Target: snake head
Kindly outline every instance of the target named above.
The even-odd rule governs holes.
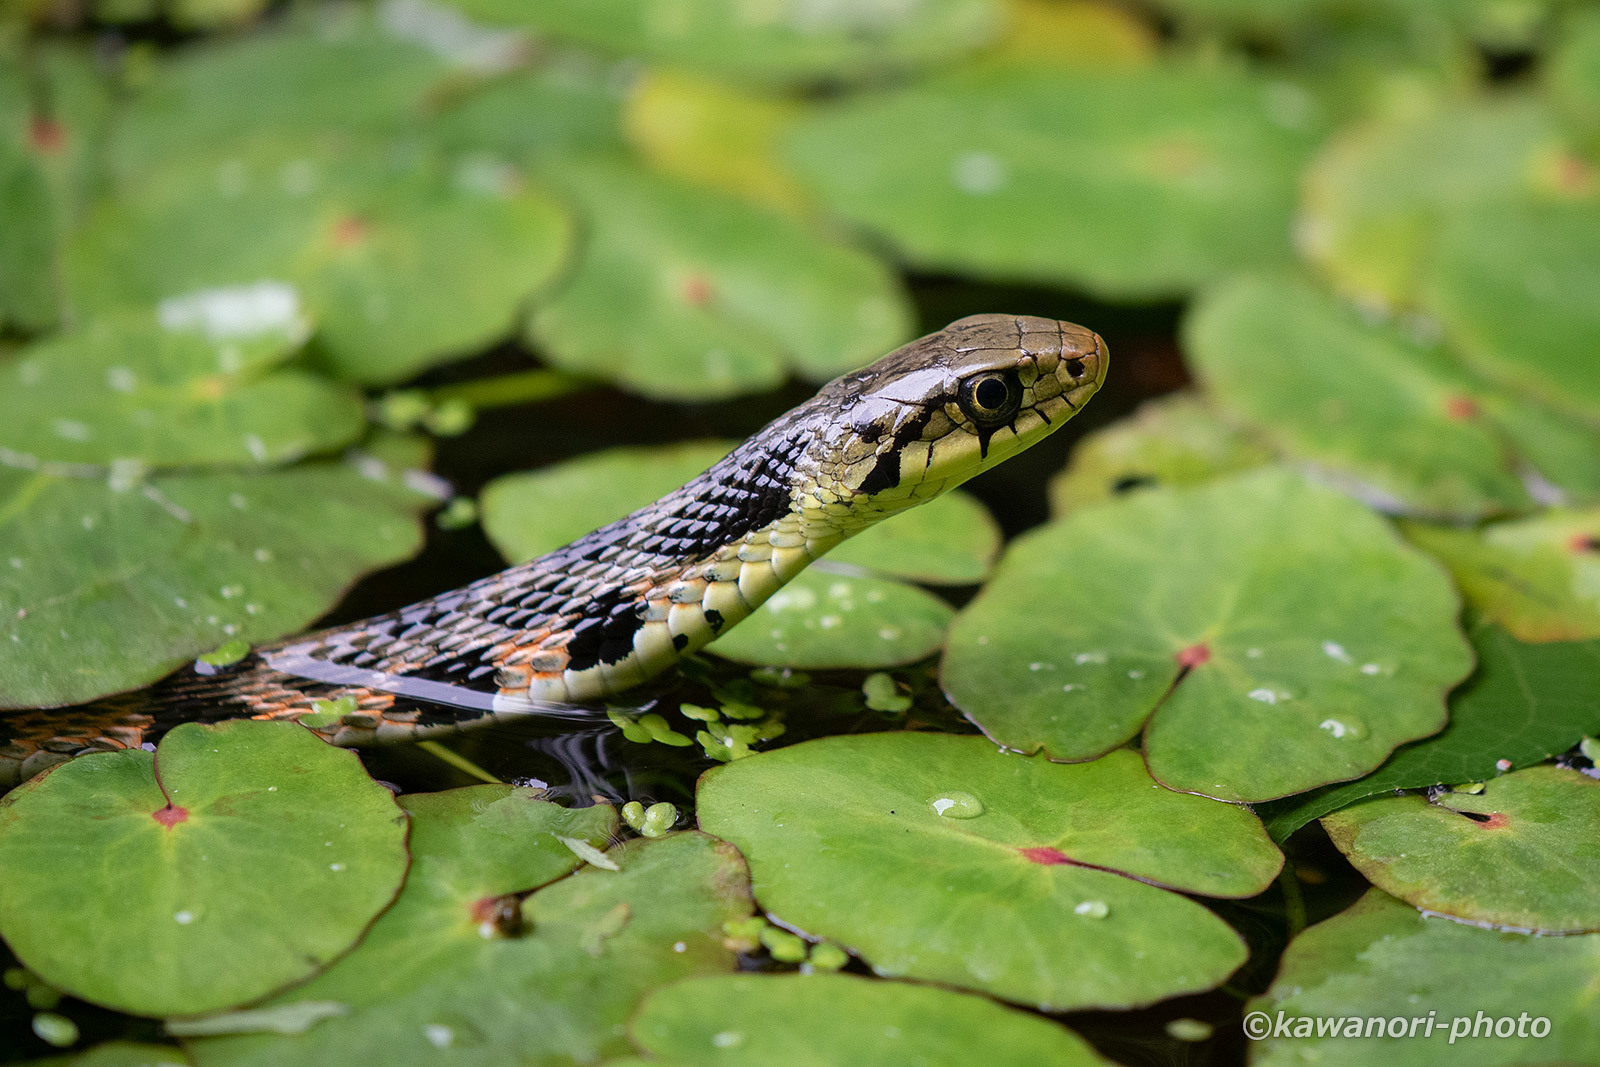
[[[836,429],[821,435],[812,453],[819,501],[846,503],[863,526],[882,515],[932,498],[1044,438],[1079,410],[1102,384],[1109,358],[1104,343],[1095,333],[1071,323],[1037,317],[989,314],[969,317],[906,345],[868,367],[830,383],[814,401]],[[826,519],[847,534],[852,523],[835,503]]]

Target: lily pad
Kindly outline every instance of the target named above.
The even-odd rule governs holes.
[[[252,289],[211,305],[217,313],[207,317],[204,307],[180,303],[164,305],[160,314],[96,319],[81,330],[46,338],[0,367],[0,449],[43,463],[110,464],[120,460],[151,467],[230,463],[278,463],[350,443],[365,426],[358,393],[300,371],[273,369],[292,354],[307,331],[290,291]],[[282,314],[251,317],[251,309]]]
[[[391,1062],[548,1065],[586,1063],[629,1051],[621,1026],[647,991],[673,979],[733,969],[734,955],[722,945],[721,925],[750,911],[744,867],[730,847],[693,832],[630,841],[604,854],[621,869],[587,867],[563,878],[579,861],[563,837],[589,848],[604,845],[617,823],[609,806],[571,811],[535,799],[532,791],[491,785],[402,799],[413,820],[414,867],[400,898],[353,952],[317,978],[271,1003],[333,1000],[351,1009],[299,1036],[247,1035],[194,1040],[188,1046],[199,1067],[254,1064]]]
[[[531,471],[502,476],[491,481],[482,491],[480,506],[484,531],[504,558],[516,564],[542,556],[648,504],[699,475],[734,448],[735,442],[707,440],[685,442],[663,447],[625,447],[603,450]]]
[[[545,44],[518,70],[484,83],[433,117],[427,128],[430,139],[447,150],[464,153],[488,153],[529,168],[548,153],[618,150],[624,146],[621,112],[631,69],[627,62],[599,57],[584,51]]]
[[[1128,491],[1160,485],[1185,486],[1270,463],[1273,453],[1245,431],[1225,420],[1211,405],[1195,394],[1184,392],[1146,402],[1131,416],[1085,435],[1072,452],[1066,469],[1051,480],[1049,487],[1052,511],[1056,516],[1066,515],[1076,508],[1104,500]]]
[[[1145,755],[1156,778],[1171,787],[1234,801],[1262,801],[1362,775],[1377,767],[1399,743],[1437,732],[1446,722],[1444,694],[1471,669],[1471,650],[1455,625],[1458,600],[1441,568],[1399,539],[1379,517],[1349,498],[1278,469],[1265,469],[1185,490],[1155,489],[1080,511],[1013,543],[990,583],[952,625],[941,679],[950,698],[1001,745],[1065,759],[1088,759],[1121,745],[1144,728]],[[1339,582],[1306,583],[1307,575],[1339,575]]]
[[[939,650],[954,612],[942,599],[899,581],[830,571],[826,563],[813,566],[784,586],[742,624],[716,639],[707,650],[728,659],[756,665],[804,669],[875,668],[901,665],[925,659]]]
[[[632,54],[678,66],[762,82],[792,82],[862,78],[955,58],[978,45],[996,29],[1000,14],[992,0],[921,0],[911,4],[878,1],[819,7],[801,0],[779,0],[759,6],[732,0],[548,0],[533,6],[513,0],[450,0],[460,10],[485,22],[514,24],[618,54]]]
[[[1289,120],[1273,104],[1274,94],[1301,90],[1223,70],[1166,66],[1132,70],[1053,70],[1031,66],[973,71],[884,96],[853,99],[797,124],[789,142],[789,159],[826,206],[846,218],[887,235],[915,266],[994,278],[1066,284],[1113,300],[1180,295],[1233,269],[1287,260],[1296,173],[1320,134],[1311,103]]]
[[[620,161],[568,159],[547,170],[588,213],[590,226],[566,284],[538,304],[529,321],[529,337],[558,367],[604,378],[651,397],[676,400],[720,398],[771,388],[792,371],[817,382],[864,365],[907,339],[911,331],[910,311],[895,275],[880,261],[782,214],[657,175]]]
[[[608,1062],[607,1067],[680,1067],[849,1067],[869,1063],[877,1067],[921,1067],[936,1063],[981,1062],[992,1067],[1094,1067],[1108,1064],[1087,1043],[1056,1023],[975,996],[932,987],[872,980],[845,974],[729,975],[684,980],[660,989],[648,997],[629,1026],[631,1034],[648,1058]]]
[[[29,1067],[191,1067],[191,1061],[181,1049],[173,1046],[115,1041],[93,1047],[71,1056],[52,1057],[44,1060],[29,1061]]]
[[[1450,724],[1436,736],[1404,745],[1374,773],[1350,783],[1322,788],[1286,801],[1269,814],[1258,807],[1275,839],[1281,841],[1306,823],[1363,798],[1411,788],[1485,781],[1509,769],[1535,765],[1570,749],[1586,736],[1600,735],[1600,706],[1593,697],[1592,680],[1600,676],[1600,640],[1535,644],[1520,642],[1499,625],[1479,620],[1469,630],[1478,663],[1473,675],[1450,695]]]
[[[1549,54],[1544,65],[1545,84],[1550,96],[1560,111],[1589,137],[1591,144],[1600,142],[1600,15],[1592,11],[1571,11],[1564,23],[1564,33]]]
[[[1269,1033],[1282,1012],[1290,1035],[1298,1028],[1303,1036],[1275,1036],[1255,1045],[1253,1067],[1298,1067],[1313,1059],[1326,1067],[1368,1067],[1375,1063],[1403,1063],[1410,1067],[1493,1067],[1521,1063],[1585,1063],[1600,1043],[1600,1031],[1590,994],[1600,953],[1600,936],[1538,937],[1493,932],[1423,915],[1379,890],[1371,890],[1348,910],[1305,931],[1290,944],[1272,988],[1247,1006],[1250,1011],[1264,1013]],[[1406,1038],[1370,1035],[1370,1019],[1400,1028]],[[1333,1032],[1316,1033],[1317,1020],[1338,1020]],[[1409,1037],[1413,1018],[1417,1020],[1417,1037]]]
[[[1595,354],[1595,339],[1600,336],[1600,197],[1580,202],[1490,204],[1458,212],[1440,235],[1423,284],[1422,301],[1440,319],[1450,340],[1484,374],[1509,388],[1530,391],[1548,402],[1592,417],[1600,416],[1600,361]]]
[[[315,973],[352,945],[398,890],[407,868],[406,823],[388,790],[365,774],[355,754],[329,746],[298,726],[240,720],[212,726],[183,723],[165,736],[154,754],[139,750],[88,755],[24,785],[0,801],[0,864],[7,872],[8,891],[0,898],[0,931],[20,960],[50,984],[91,1002],[140,1015],[192,1015],[239,1005]]]
[[[1538,642],[1600,638],[1600,508],[1583,511],[1550,511],[1535,517],[1493,524],[1477,531],[1410,523],[1403,530],[1411,541],[1439,558],[1449,569],[1470,605],[1484,616],[1504,626],[1521,641]]]
[[[1298,230],[1300,249],[1327,274],[1342,291],[1365,303],[1385,307],[1412,303],[1425,264],[1433,255],[1442,223],[1474,205],[1523,197],[1536,191],[1561,191],[1571,181],[1576,160],[1568,140],[1545,106],[1534,98],[1512,96],[1450,104],[1419,112],[1415,108],[1347,129],[1331,141],[1306,173],[1304,207]]]
[[[1593,888],[1600,879],[1600,783],[1576,770],[1548,765],[1517,771],[1484,783],[1482,790],[1368,799],[1323,818],[1322,825],[1335,845],[1373,884],[1419,908],[1467,921],[1542,933],[1579,933],[1600,930],[1600,901]]]
[[[0,466],[0,509],[6,537],[0,556],[0,698],[0,709],[67,705],[150,683],[184,662],[232,640],[263,641],[302,628],[332,607],[357,576],[415,554],[423,542],[417,515],[432,499],[411,487],[427,449],[415,441],[384,440],[345,459],[259,473],[213,472],[162,475],[134,484]]]
[[[1256,818],[1244,809],[1166,790],[1151,780],[1134,752],[1117,752],[1091,764],[1065,765],[999,751],[983,738],[917,733],[836,736],[750,757],[706,772],[697,793],[700,826],[736,844],[750,864],[757,902],[783,924],[844,944],[884,976],[907,977],[975,989],[1052,1011],[1088,1007],[1127,1007],[1216,986],[1243,962],[1247,952],[1239,937],[1211,912],[1162,886],[1217,896],[1251,896],[1269,885],[1282,862]]]
[[[1585,495],[1600,488],[1583,484],[1593,475],[1560,454],[1561,444],[1544,438],[1562,428],[1494,390],[1459,367],[1438,347],[1412,339],[1398,325],[1366,322],[1305,282],[1288,278],[1246,277],[1216,287],[1194,306],[1184,326],[1185,343],[1210,398],[1225,411],[1255,427],[1287,453],[1305,459],[1388,510],[1468,519],[1534,506],[1521,472],[1544,462],[1537,474],[1555,486],[1574,481],[1573,491]],[[1600,451],[1600,435],[1579,429],[1590,449]]]
[[[403,379],[430,365],[460,356],[512,332],[521,303],[560,268],[570,244],[570,222],[562,209],[509,166],[480,158],[443,159],[424,149],[397,151],[377,142],[337,139],[317,141],[274,133],[209,156],[185,158],[148,172],[98,207],[71,240],[65,258],[66,289],[80,312],[204,296],[265,280],[296,288],[318,330],[317,345],[337,372],[362,382],[385,383]]]

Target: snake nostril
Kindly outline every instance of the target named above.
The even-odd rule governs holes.
[[[1066,365],[1069,373],[1074,381],[1081,379],[1084,374],[1084,362],[1080,359],[1073,358],[1066,361]]]

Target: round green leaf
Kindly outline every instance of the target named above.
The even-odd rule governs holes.
[[[709,440],[685,442],[663,447],[627,447],[604,450],[539,469],[497,477],[485,487],[480,499],[482,524],[485,532],[504,558],[516,564],[537,558],[652,502],[695,477],[731,451],[735,443]]]
[[[1248,810],[1163,789],[1149,778],[1135,753],[1119,751],[1091,764],[1065,765],[1003,752],[982,738],[913,733],[829,737],[730,763],[703,775],[696,800],[701,827],[736,844],[750,864],[757,902],[785,924],[843,943],[882,973],[977,989],[1049,1010],[1131,1006],[1215,986],[1245,960],[1239,937],[1208,910],[1159,886],[1223,896],[1250,896],[1270,884],[1282,860]]]
[[[1574,203],[1485,204],[1456,214],[1441,234],[1423,285],[1422,302],[1442,321],[1447,335],[1485,375],[1511,388],[1529,391],[1554,404],[1600,417],[1600,363],[1594,345],[1600,334],[1600,203],[1600,199]]]
[[[1450,695],[1450,724],[1438,735],[1403,746],[1375,773],[1350,783],[1332,786],[1296,797],[1265,818],[1275,840],[1283,841],[1303,824],[1358,800],[1401,789],[1482,781],[1508,769],[1541,763],[1579,743],[1584,737],[1600,735],[1600,708],[1590,691],[1592,678],[1600,677],[1600,640],[1538,644],[1521,643],[1498,625],[1480,620],[1469,630],[1478,663],[1473,676]]]
[[[1303,213],[1297,231],[1301,250],[1345,292],[1366,303],[1389,307],[1413,300],[1423,266],[1434,254],[1434,246],[1441,224],[1468,207],[1559,185],[1563,160],[1570,156],[1570,146],[1544,106],[1530,97],[1502,97],[1445,105],[1430,110],[1400,109],[1398,114],[1351,127],[1330,142],[1306,173]]]
[[[954,612],[944,601],[927,592],[893,580],[834,572],[822,563],[801,574],[777,592],[750,617],[708,646],[709,652],[744,663],[805,669],[878,668],[912,663],[936,653]]]
[[[570,277],[562,288],[538,304],[529,321],[530,338],[556,366],[612,380],[644,395],[673,400],[720,398],[773,387],[791,370],[819,382],[859,367],[906,340],[911,328],[910,312],[895,276],[881,261],[782,214],[615,161],[567,159],[548,170],[587,211],[589,227]]]
[[[856,79],[955,57],[981,44],[996,29],[1000,13],[992,0],[921,0],[912,4],[875,2],[819,8],[800,0],[778,0],[759,5],[730,0],[548,0],[532,5],[510,0],[450,0],[470,16],[490,22],[512,23],[616,53],[637,55],[679,66],[763,82]]]
[[[297,288],[318,330],[317,345],[336,371],[363,382],[387,383],[408,377],[426,367],[467,353],[511,332],[522,300],[553,276],[567,255],[571,225],[563,210],[510,167],[479,156],[445,160],[415,148],[403,151],[376,141],[296,138],[275,131],[213,155],[180,157],[170,165],[149,171],[94,211],[67,247],[64,271],[69,297],[83,311],[169,300],[265,280]]]
[[[969,73],[888,95],[851,100],[798,124],[789,143],[791,161],[830,209],[887,235],[918,266],[990,277],[1068,284],[1116,299],[1179,295],[1234,268],[1287,260],[1295,175],[1318,134],[1301,90],[1215,69],[1156,67],[1130,71],[1012,68]],[[1303,98],[1287,112],[1273,103],[1286,93]]]
[[[1583,511],[1553,511],[1531,518],[1493,524],[1477,531],[1410,523],[1403,530],[1411,541],[1439,558],[1449,569],[1470,605],[1484,616],[1504,626],[1520,640],[1532,642],[1563,641],[1600,638],[1600,508]]]
[[[828,557],[830,565],[844,565],[929,584],[965,585],[980,582],[987,576],[1001,547],[1001,531],[985,507],[970,495],[956,491],[895,515],[840,545]]]
[[[388,790],[365,775],[355,754],[330,747],[298,726],[242,720],[211,726],[184,723],[166,735],[154,754],[136,750],[85,756],[21,787],[0,801],[0,866],[9,873],[0,900],[0,931],[20,960],[48,982],[85,1000],[140,1015],[189,1015],[238,1005],[317,972],[351,945],[397,892],[407,867],[405,820]]]
[[[55,335],[24,350],[16,360],[0,365],[0,448],[46,463],[110,464],[120,460],[151,467],[230,463],[277,463],[348,444],[365,425],[359,395],[301,371],[274,371],[272,367],[290,356],[307,331],[291,290],[268,286],[213,294],[206,300],[168,303],[155,315],[95,319],[84,330]]]
[[[1260,429],[1283,450],[1325,468],[1340,481],[1354,483],[1389,509],[1465,518],[1532,506],[1520,473],[1544,460],[1543,478],[1553,483],[1588,476],[1550,458],[1559,442],[1518,441],[1521,436],[1538,433],[1543,421],[1457,367],[1443,351],[1410,338],[1394,324],[1369,324],[1304,282],[1285,278],[1247,277],[1218,286],[1195,305],[1184,326],[1185,343],[1209,396],[1225,411]],[[1584,432],[1589,447],[1600,451],[1600,436]]]
[[[1224,420],[1201,398],[1186,391],[1146,402],[1132,416],[1087,434],[1075,447],[1066,469],[1050,481],[1049,488],[1053,514],[1066,515],[1077,507],[1108,499],[1125,491],[1157,485],[1183,486],[1206,481],[1218,476],[1259,466],[1269,462],[1273,455],[1250,434]]]
[[[1471,650],[1455,625],[1458,600],[1443,572],[1358,502],[1280,470],[1268,469],[1183,490],[1151,490],[1081,511],[1014,542],[987,587],[953,622],[941,678],[950,698],[1002,745],[1068,759],[1090,758],[1123,744],[1145,726],[1145,752],[1153,775],[1171,787],[1240,802],[1269,799],[1369,773],[1400,743],[1436,732],[1445,721],[1444,695],[1471,667]]]
[[[1600,899],[1593,888],[1600,879],[1600,783],[1573,769],[1544,765],[1519,771],[1488,781],[1479,792],[1446,792],[1433,798],[1417,795],[1369,799],[1322,818],[1332,843],[1375,885],[1419,908],[1455,918],[1540,933],[1573,933],[1600,930]]]
[[[1573,10],[1564,22],[1564,34],[1546,58],[1544,67],[1545,83],[1552,100],[1560,110],[1593,140],[1600,135],[1600,13]]]
[[[223,472],[162,475],[139,486],[0,466],[0,650],[0,708],[34,708],[78,703],[154,681],[183,662],[232,640],[263,641],[302,628],[333,606],[346,588],[367,571],[408,558],[422,546],[417,513],[432,500],[408,485],[433,477],[417,469],[426,462],[426,449],[408,441],[379,441],[372,449],[338,462],[309,463],[285,470],[256,473]]]
[[[1369,1067],[1376,1063],[1403,1063],[1408,1067],[1501,1067],[1512,1064],[1588,1062],[1600,1040],[1591,991],[1600,971],[1600,935],[1536,937],[1487,931],[1422,914],[1375,889],[1346,911],[1305,931],[1290,944],[1272,988],[1247,1006],[1275,1027],[1281,1011],[1290,1033],[1302,1028],[1303,1036],[1273,1037],[1254,1046],[1252,1067],[1299,1067],[1313,1061],[1328,1067]],[[1367,1035],[1370,1018],[1407,1028],[1418,1019],[1417,1037],[1400,1040]],[[1487,1037],[1482,1020],[1510,1020],[1502,1036]],[[1318,1020],[1337,1020],[1333,1033],[1317,1034]],[[1531,1036],[1529,1026],[1545,1019],[1543,1037]],[[1424,1040],[1430,1018],[1436,1026]]]
[[[606,805],[573,811],[536,800],[533,791],[492,786],[403,799],[413,818],[414,867],[400,898],[354,951],[314,980],[271,1002],[334,1001],[350,1008],[300,1036],[248,1035],[198,1039],[189,1045],[199,1067],[285,1063],[587,1064],[628,1050],[622,1026],[647,991],[675,979],[730,970],[735,958],[722,944],[722,923],[750,914],[745,867],[730,847],[694,832],[633,840],[604,854],[619,870],[591,866],[564,877],[579,862],[574,848],[598,849],[616,829],[615,812]]]
[[[44,1060],[30,1061],[30,1067],[191,1067],[191,1062],[181,1049],[173,1046],[115,1041],[93,1047],[69,1057],[54,1057]]]
[[[655,991],[645,1002],[629,1026],[635,1042],[650,1055],[643,1061],[613,1061],[611,1067],[627,1062],[675,1067],[855,1067],[922,1067],[936,1063],[981,1062],[992,1067],[1089,1067],[1108,1064],[1085,1041],[1053,1022],[996,1004],[986,998],[932,987],[873,980],[845,974],[729,975],[684,980]]]

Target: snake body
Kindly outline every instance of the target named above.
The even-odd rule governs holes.
[[[178,722],[243,718],[300,720],[336,746],[407,740],[608,697],[663,671],[740,621],[806,566],[846,538],[888,516],[930,499],[1041,439],[1082,407],[1103,380],[1108,357],[1101,338],[1079,326],[1041,318],[983,314],[959,320],[823,387],[815,397],[774,421],[699,476],[644,508],[542,557],[386,615],[260,647],[239,663],[218,671],[198,662],[141,693],[82,707],[0,715],[0,785],[12,783],[75,755],[148,744]]]

